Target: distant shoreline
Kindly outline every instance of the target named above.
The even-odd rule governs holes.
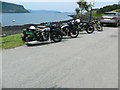
[[[15,34],[22,33],[23,29],[27,28],[33,25],[33,26],[37,26],[41,25],[42,26],[46,23],[48,22],[43,22],[45,23],[35,24],[27,24],[21,25],[7,26],[3,26],[2,29],[2,36],[6,36]],[[70,19],[68,20],[61,21],[51,22],[53,24],[61,23],[65,23],[70,21],[74,19]]]

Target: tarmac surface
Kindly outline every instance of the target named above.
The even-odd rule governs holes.
[[[27,47],[26,45],[11,49],[3,50],[2,55],[2,71],[3,69],[2,76],[3,74],[2,81],[2,88],[117,88],[118,86],[118,28],[112,27],[104,27],[104,31],[100,32],[96,31],[92,34],[88,34],[85,32],[81,32],[79,36],[78,37],[73,39],[69,38],[63,39],[63,41],[59,43],[47,43],[35,46]]]

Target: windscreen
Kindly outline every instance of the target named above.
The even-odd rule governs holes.
[[[116,13],[104,13],[105,16],[116,16]]]

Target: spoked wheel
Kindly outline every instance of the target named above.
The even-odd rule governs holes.
[[[25,41],[25,38],[27,37],[23,36],[22,37],[22,41]]]
[[[25,42],[29,42],[30,40],[29,36],[28,38],[27,36],[25,39]]]
[[[29,37],[27,37],[23,36],[22,39],[24,42],[29,42],[30,41]]]
[[[91,25],[87,27],[86,31],[89,35],[90,34],[94,32],[94,27],[95,26]]]
[[[98,24],[97,23],[96,28],[98,31],[103,31],[103,29],[102,25]]]
[[[62,35],[56,34],[55,33],[52,37],[52,40],[55,42],[60,42],[62,39]]]
[[[78,28],[74,28],[74,30],[71,30],[69,33],[71,38],[76,38],[79,34],[79,30],[76,29]]]

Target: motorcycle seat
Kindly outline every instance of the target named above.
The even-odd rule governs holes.
[[[79,23],[88,23],[88,21],[82,21]]]

